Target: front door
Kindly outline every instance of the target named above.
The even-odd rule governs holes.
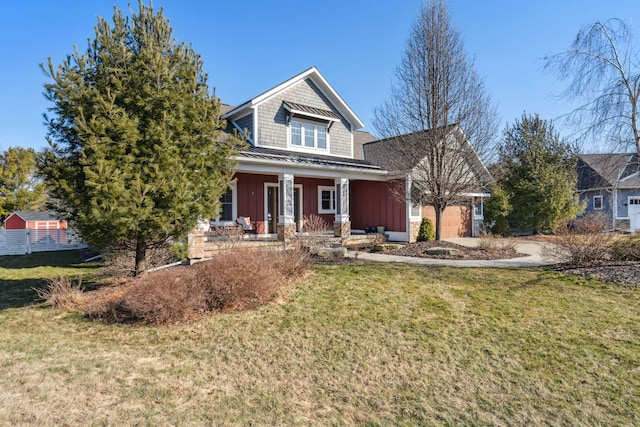
[[[266,211],[267,233],[270,234],[277,234],[278,212],[278,185],[268,185],[267,188],[267,207]]]
[[[278,205],[279,195],[278,186],[274,184],[275,185],[267,185],[266,221],[267,225],[267,234],[277,234],[277,229],[279,210]],[[301,223],[301,213],[302,209],[301,188],[300,186],[294,186],[294,218],[296,226],[296,231],[299,232]]]

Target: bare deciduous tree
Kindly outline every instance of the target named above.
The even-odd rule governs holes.
[[[640,64],[634,35],[626,24],[618,19],[610,19],[603,22],[597,22],[586,26],[581,29],[568,50],[545,58],[545,69],[552,71],[564,82],[568,82],[568,86],[560,96],[568,101],[578,102],[579,106],[566,116],[568,123],[577,128],[581,136],[605,137],[620,148],[634,146],[637,153],[640,154],[640,133],[638,128],[640,88]]]
[[[451,24],[447,3],[443,0],[433,0],[424,5],[412,27],[401,62],[397,68],[390,98],[375,111],[374,127],[389,145],[393,145],[394,157],[397,171],[408,166],[416,190],[409,193],[413,205],[432,205],[436,213],[436,239],[441,240],[441,217],[446,207],[468,199],[468,193],[478,190],[478,174],[489,175],[477,157],[487,157],[497,130],[498,121],[495,107],[485,89],[483,80],[478,76],[473,63],[466,55],[461,34]]]

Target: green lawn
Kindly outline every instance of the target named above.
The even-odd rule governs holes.
[[[82,277],[85,284],[89,285],[93,283],[95,274],[98,270],[99,264],[95,262],[89,263],[83,263],[84,258],[79,251],[58,251],[56,252],[39,252],[26,255],[0,256],[0,310],[33,304],[37,297],[32,288],[38,288],[46,286],[46,279],[64,276]]]
[[[88,321],[75,314],[30,305],[0,310],[0,424],[21,425],[456,425],[640,425],[640,291],[537,270],[462,269],[390,264],[318,266],[313,274],[291,291],[286,301],[257,310],[216,315],[193,324],[159,328],[110,325]]]

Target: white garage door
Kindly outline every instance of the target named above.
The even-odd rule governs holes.
[[[630,227],[631,231],[640,230],[640,198],[638,197],[628,198],[628,214],[630,221]]]

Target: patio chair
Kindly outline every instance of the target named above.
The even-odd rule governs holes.
[[[244,234],[256,234],[256,225],[251,223],[251,217],[241,216],[236,219],[236,223],[240,226],[242,227],[243,233]]]

